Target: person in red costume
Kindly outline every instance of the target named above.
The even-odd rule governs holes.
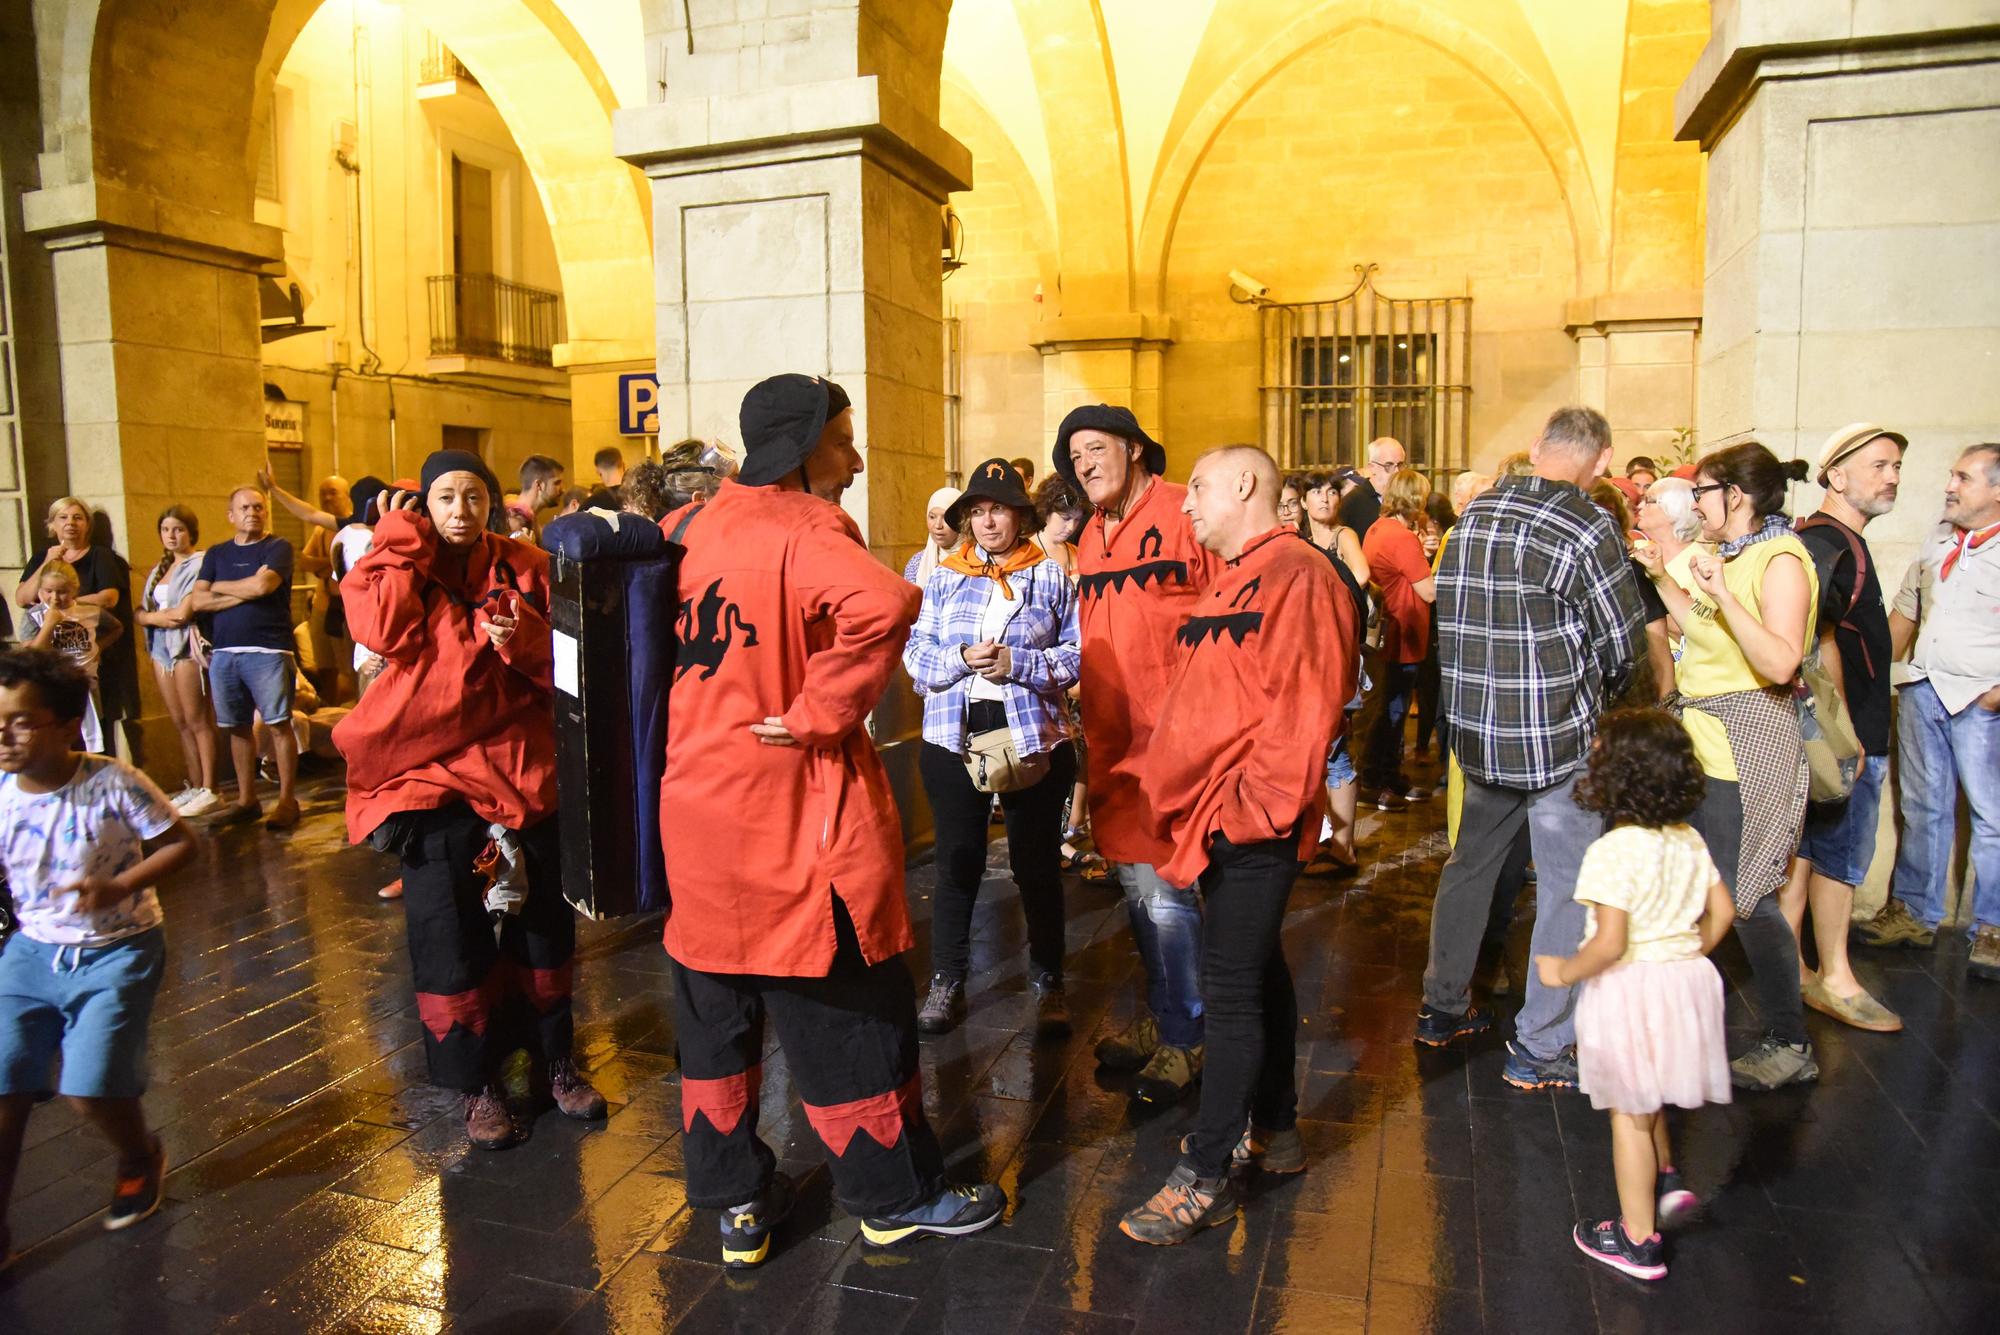
[[[368,550],[338,584],[352,637],[386,664],[333,737],[347,761],[349,838],[400,856],[409,952],[432,1082],[464,1093],[467,1135],[480,1149],[505,1149],[524,1133],[498,1084],[499,1064],[524,1045],[542,1060],[548,1093],[562,1113],[582,1119],[602,1118],[607,1105],[572,1064],[574,917],[559,888],[548,557],[532,546],[506,540],[487,529],[501,491],[483,462],[467,452],[443,449],[424,460],[418,490],[390,494]]]
[[[1252,445],[1213,450],[1196,462],[1183,504],[1196,538],[1226,564],[1173,636],[1178,657],[1140,770],[1145,797],[1168,823],[1171,851],[1159,873],[1173,884],[1199,883],[1208,907],[1202,960],[1209,1048],[1195,1130],[1181,1141],[1182,1159],[1158,1193],[1121,1220],[1121,1231],[1142,1242],[1167,1246],[1235,1216],[1241,1199],[1231,1169],[1289,1174],[1304,1171],[1294,1072],[1298,1008],[1279,933],[1292,884],[1317,843],[1324,797],[1324,768],[1357,681],[1355,606],[1325,557],[1277,517],[1281,477],[1271,457]]]
[[[1078,699],[1085,738],[1090,815],[1097,850],[1116,866],[1147,983],[1147,1011],[1122,1033],[1100,1040],[1095,1055],[1107,1067],[1136,1070],[1132,1094],[1145,1103],[1179,1099],[1201,1074],[1204,1051],[1203,1008],[1199,971],[1203,931],[1201,902],[1189,882],[1164,879],[1156,869],[1172,850],[1162,821],[1139,788],[1139,767],[1174,661],[1174,633],[1220,565],[1194,538],[1181,508],[1185,490],[1164,480],[1165,450],[1142,429],[1130,409],[1100,404],[1076,408],[1063,419],[1053,453],[1057,472],[1096,509],[1077,539],[1081,665]]]
[[[795,1191],[757,1131],[765,1019],[776,1027],[792,1083],[827,1154],[836,1200],[860,1221],[865,1242],[885,1247],[926,1234],[965,1235],[997,1223],[1006,1201],[997,1185],[947,1186],[942,1151],[921,1104],[914,984],[900,955],[914,945],[904,895],[902,830],[894,798],[864,721],[882,695],[919,610],[920,592],[872,557],[838,500],[862,468],[848,396],[833,382],[794,373],[763,380],[745,395],[739,419],[746,455],[739,474],[705,502],[668,513],[661,527],[684,550],[678,575],[681,606],[661,797],[663,851],[672,896],[663,940],[672,964],[688,1202],[720,1211],[723,1264],[738,1269],[762,1264]]]

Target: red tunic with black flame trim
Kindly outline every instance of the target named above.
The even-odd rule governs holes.
[[[904,848],[898,808],[864,720],[883,694],[919,610],[921,592],[876,560],[843,509],[811,495],[725,481],[683,532],[676,675],[670,697],[667,752],[661,792],[662,838],[672,902],[663,939],[669,955],[687,967],[711,973],[823,977],[836,954],[833,897],[845,904],[868,964],[890,958],[914,946],[904,895]],[[789,748],[762,744],[749,728],[778,716],[799,744]],[[661,522],[670,537],[687,511],[681,509]]]
[[[1103,513],[1093,514],[1076,541],[1082,664],[1077,696],[1086,740],[1088,796],[1093,836],[1098,851],[1113,862],[1158,865],[1172,851],[1163,820],[1141,792],[1140,767],[1175,661],[1174,634],[1218,569],[1219,561],[1196,541],[1181,507],[1187,490],[1183,486],[1155,479],[1119,523],[1107,530]]]
[[[397,509],[377,523],[371,548],[338,584],[353,640],[387,661],[384,669],[332,736],[347,762],[347,823],[350,840],[359,843],[395,812],[436,809],[463,799],[481,819],[520,830],[556,811],[550,592],[547,554],[529,545],[483,532],[469,549],[462,571],[447,576],[437,533],[427,518]],[[516,630],[496,649],[483,627],[494,615],[514,617]]]
[[[1209,840],[1219,832],[1237,845],[1297,834],[1303,861],[1318,842],[1326,761],[1357,680],[1355,609],[1328,560],[1288,526],[1281,526],[1251,539],[1237,559],[1229,562],[1174,634],[1178,657],[1143,764],[1145,796],[1169,823],[1173,853],[1158,869],[1172,885],[1193,885],[1207,865]]]

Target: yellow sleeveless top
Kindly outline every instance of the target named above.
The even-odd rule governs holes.
[[[1697,589],[1690,589],[1693,605],[1684,632],[1684,649],[1676,667],[1676,686],[1683,697],[1696,698],[1726,694],[1776,685],[1757,674],[1721,618],[1715,603]],[[1805,546],[1794,534],[1790,533],[1752,545],[1724,564],[1724,583],[1738,602],[1762,621],[1761,590],[1768,565],[1780,555],[1793,555],[1803,567],[1808,585],[1807,616],[1804,644],[1814,644],[1818,588],[1815,567]],[[1687,709],[1683,719],[1703,771],[1712,778],[1733,782],[1739,778],[1721,721],[1697,709]]]

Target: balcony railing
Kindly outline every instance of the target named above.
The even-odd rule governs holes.
[[[429,84],[456,80],[477,84],[477,79],[434,34],[427,34],[419,75],[419,82]]]
[[[475,357],[539,367],[552,367],[552,348],[559,338],[560,294],[484,274],[444,274],[429,277],[431,355]]]

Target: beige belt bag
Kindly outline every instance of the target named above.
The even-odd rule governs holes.
[[[1046,777],[1051,767],[1051,758],[1046,752],[1024,756],[1017,754],[1010,728],[999,728],[967,735],[964,761],[969,777],[977,790],[986,793],[1009,793],[1032,787]]]

